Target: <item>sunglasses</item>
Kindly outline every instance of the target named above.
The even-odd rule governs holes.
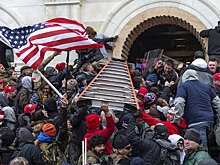
[[[130,146],[123,148],[127,150],[129,150],[133,148]]]
[[[176,143],[179,144],[183,145],[185,143],[183,141],[180,141]]]

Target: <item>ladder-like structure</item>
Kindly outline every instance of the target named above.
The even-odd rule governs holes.
[[[103,101],[108,102],[109,108],[115,110],[122,111],[125,103],[136,105],[139,110],[139,108],[134,89],[129,70],[128,66],[127,61],[122,60],[118,59],[111,59],[102,69],[97,75],[85,89],[76,100],[76,102],[81,98],[88,99],[92,100],[92,105],[95,106],[100,107],[101,102]]]

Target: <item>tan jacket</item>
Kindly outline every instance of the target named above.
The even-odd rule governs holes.
[[[94,153],[90,150],[87,152],[87,164],[96,164],[101,163],[99,161],[99,157]],[[81,155],[78,162],[78,165],[82,165],[82,155]]]

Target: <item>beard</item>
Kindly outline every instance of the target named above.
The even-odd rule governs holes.
[[[99,157],[102,157],[100,156],[104,155],[104,150],[100,150],[98,153],[95,149],[93,152]]]

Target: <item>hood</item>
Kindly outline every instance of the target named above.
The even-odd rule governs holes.
[[[10,107],[8,106],[1,109],[4,111],[4,119],[8,121],[16,123],[14,122],[16,122],[16,118],[15,113],[13,109]]]
[[[32,92],[32,78],[29,76],[24,76],[26,77],[22,78],[22,86],[28,90],[28,91]]]
[[[156,139],[156,142],[161,146],[167,149],[168,150],[174,150],[178,149],[178,147],[172,144],[167,140],[163,139]]]
[[[58,111],[57,108],[57,104],[54,98],[49,98],[45,101],[44,105],[44,109],[48,112],[54,111]]]
[[[183,139],[185,139],[183,137],[177,134],[173,134],[168,137],[168,139],[172,142],[170,143],[174,145],[177,146],[177,144],[178,140]]]
[[[189,69],[185,71],[182,77],[182,81],[183,83],[190,80],[198,80],[198,76],[196,71],[194,70]]]
[[[218,33],[220,33],[220,26],[216,26],[215,28]]]
[[[3,107],[8,106],[7,99],[7,94],[4,92],[0,92],[0,106]]]
[[[50,67],[50,66],[46,68],[45,74],[49,77],[53,75],[53,71],[56,69],[54,67]]]
[[[23,113],[18,116],[18,121],[19,127],[25,127],[29,122],[30,124],[30,116],[29,115],[31,114],[27,114]]]
[[[191,65],[198,66],[196,67],[203,68],[207,68],[207,64],[205,60],[200,58],[199,58],[195,60],[194,60]]]
[[[41,143],[45,142],[49,142],[53,141],[53,138],[50,137],[46,135],[42,132],[40,132],[40,135],[38,137],[39,141],[37,142]]]
[[[34,142],[34,137],[30,131],[26,128],[20,128],[18,135],[18,137],[19,137],[21,141],[28,142]]]

